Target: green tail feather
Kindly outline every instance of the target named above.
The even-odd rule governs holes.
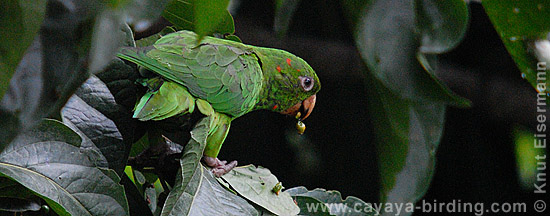
[[[165,81],[158,90],[154,91],[152,90],[146,93],[140,100],[136,106],[133,117],[142,121],[155,120],[161,120],[175,116],[193,112],[195,105],[195,98],[183,87],[173,82]]]
[[[145,114],[142,114],[142,112],[144,108],[147,103],[155,93],[156,92],[147,92],[140,100],[138,104],[137,103],[134,109],[134,111],[133,118],[137,118],[141,120],[143,120],[143,118]]]
[[[181,86],[183,82],[175,77],[167,68],[154,59],[147,56],[147,52],[154,47],[142,47],[138,48],[130,47],[124,47],[119,50],[117,57],[134,63],[150,70],[173,82],[165,81],[159,86],[159,81],[156,77],[143,83],[150,89],[140,100],[136,106],[133,117],[143,121],[154,120],[161,120],[181,114],[192,113],[195,105],[195,99],[188,91],[185,87]]]
[[[121,48],[117,54],[117,57],[134,63],[138,65],[146,68],[164,77],[179,84],[184,85],[184,83],[172,74],[167,68],[157,61],[147,56],[148,51],[155,48],[151,46],[149,47],[125,47]]]

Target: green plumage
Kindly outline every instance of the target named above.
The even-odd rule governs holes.
[[[215,112],[203,114],[216,119],[208,141],[208,156],[216,156],[224,140],[232,120],[253,110],[260,109],[269,109],[278,112],[282,112],[319,91],[320,87],[318,79],[313,70],[305,61],[287,52],[280,50],[252,46],[232,41],[210,37],[204,37],[198,45],[195,33],[188,31],[180,31],[163,36],[151,46],[138,48],[132,47],[121,48],[117,56],[152,71],[161,77],[148,80],[144,83],[150,90],[141,99],[135,107],[134,117],[144,121],[149,120],[161,120],[174,116],[193,112],[196,105],[205,109],[205,102]],[[315,84],[313,89],[307,91],[299,87],[302,77],[309,77]]]
[[[208,101],[216,111],[227,114],[233,117],[238,117],[252,110],[257,102],[262,84],[263,75],[257,57],[245,46],[239,43],[207,37],[203,39],[200,45],[195,44],[195,33],[187,32],[179,32],[164,36],[151,47],[141,48],[123,48],[120,52],[119,57],[133,62],[157,73],[168,80],[186,87],[193,96]]]
[[[161,120],[180,114],[192,113],[194,111],[195,103],[195,98],[189,94],[185,87],[172,82],[161,83],[157,90],[148,91],[141,99],[136,106],[133,117],[143,121],[154,120]],[[157,78],[148,80],[149,81],[144,84],[153,88],[157,87],[161,81]]]

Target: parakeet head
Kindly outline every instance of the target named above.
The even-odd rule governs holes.
[[[256,52],[260,62],[265,79],[262,96],[258,104],[258,108],[267,109],[284,114],[293,116],[302,120],[307,118],[311,113],[315,105],[316,99],[316,94],[320,89],[320,81],[316,74],[309,64],[302,59],[288,52],[282,50],[266,48],[259,48]]]

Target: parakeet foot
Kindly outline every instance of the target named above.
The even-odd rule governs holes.
[[[226,160],[222,161],[217,158],[207,156],[203,156],[203,161],[210,167],[212,167],[212,171],[213,173],[216,177],[220,177],[225,174],[232,170],[233,168],[237,166],[237,161],[232,161],[228,164]]]

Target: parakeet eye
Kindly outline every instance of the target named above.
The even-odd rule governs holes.
[[[313,79],[310,77],[305,76],[301,76],[299,77],[301,86],[305,91],[309,91],[313,88],[314,84]]]

